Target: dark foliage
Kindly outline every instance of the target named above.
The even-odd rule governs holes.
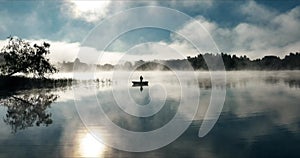
[[[282,59],[276,56],[266,56],[261,59],[251,60],[246,56],[242,56],[238,57],[235,55],[230,55],[222,53],[217,55],[209,54],[200,55],[193,57],[188,57],[187,59],[195,70],[208,70],[206,63],[204,59],[213,58],[218,58],[222,57],[224,65],[226,70],[300,70],[300,53],[296,52],[298,53],[291,53],[287,55]],[[217,62],[214,63],[213,61],[213,64],[221,64]]]
[[[9,92],[14,92],[20,90],[32,89],[37,88],[57,88],[62,87],[71,86],[72,82],[74,82],[74,80],[72,79],[56,79],[36,78],[30,78],[18,76],[12,76],[8,77],[4,76],[0,76],[0,95],[4,95]]]
[[[53,73],[57,72],[57,70],[54,66],[50,64],[49,59],[45,57],[45,56],[51,52],[49,50],[50,44],[44,42],[42,45],[33,44],[35,45],[31,46],[30,43],[23,40],[17,37],[9,37],[8,40],[8,44],[3,47],[0,52],[1,56],[3,57],[2,62],[0,65],[1,75],[7,76],[11,76],[17,73],[32,74],[39,77],[44,77],[45,74],[49,73]]]

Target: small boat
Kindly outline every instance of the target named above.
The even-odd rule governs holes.
[[[148,86],[148,81],[141,81],[143,82],[139,81],[132,81],[134,87],[135,86]]]

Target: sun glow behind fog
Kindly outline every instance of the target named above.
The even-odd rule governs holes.
[[[79,151],[81,156],[86,157],[104,157],[105,145],[100,142],[89,133],[86,133],[80,140],[80,144]]]
[[[97,0],[77,0],[75,1],[70,1],[73,5],[73,12],[75,15],[75,17],[80,17],[85,19],[88,21],[95,21],[105,16],[107,12],[107,8],[111,1],[107,0],[95,1]]]

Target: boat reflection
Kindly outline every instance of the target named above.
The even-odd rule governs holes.
[[[143,89],[143,85],[134,85],[131,87],[139,87],[140,88],[140,92],[142,92],[144,88]]]

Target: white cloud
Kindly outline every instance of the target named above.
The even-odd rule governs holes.
[[[299,46],[295,48],[295,43],[300,43],[300,34],[299,30],[300,26],[300,7],[297,7],[287,12],[272,17],[271,19],[269,14],[261,14],[260,12],[254,13],[256,17],[261,17],[260,22],[256,23],[242,23],[237,26],[231,30],[231,35],[234,40],[233,48],[235,48],[242,51],[249,52],[248,54],[254,57],[260,57],[264,55],[268,52],[268,54],[278,55],[282,57],[285,54],[289,53],[288,51],[299,51],[300,47]],[[265,23],[265,25],[260,25],[260,23]],[[272,12],[268,11],[265,7],[266,12]],[[251,7],[251,5],[248,6]]]
[[[239,9],[240,13],[244,15],[246,20],[231,28],[219,26],[217,22],[211,21],[201,16],[196,17],[196,21],[192,21],[185,24],[182,28],[178,29],[176,34],[171,34],[171,43],[159,42],[137,46],[134,51],[139,51],[139,54],[125,54],[132,60],[139,60],[167,59],[174,58],[170,50],[164,47],[169,47],[176,50],[186,56],[193,56],[199,54],[188,41],[184,40],[184,38],[195,40],[197,41],[196,45],[200,47],[200,52],[203,53],[209,52],[214,53],[220,53],[214,47],[214,43],[210,40],[210,35],[212,36],[220,50],[226,53],[234,53],[248,56],[254,58],[272,54],[282,56],[290,52],[300,51],[300,7],[297,7],[285,13],[279,13],[264,6],[258,4],[254,1],[250,1]],[[81,47],[79,42],[74,43],[68,42],[61,42],[65,38],[61,38],[60,41],[48,41],[51,45],[51,52],[50,57],[52,62],[63,61],[73,61],[77,56],[80,49],[85,51],[79,58],[84,62],[93,63],[97,62],[101,53],[95,49],[87,47]],[[71,1],[67,0],[68,7],[70,12],[74,18],[81,18],[87,21],[92,22],[99,20],[108,15],[108,9],[110,6],[111,1]],[[143,20],[148,21],[150,20],[141,18],[142,14],[133,14],[134,17],[125,17],[109,25],[99,39],[93,40],[91,45],[100,45],[109,40],[107,38],[114,34],[127,23],[129,19],[138,23]],[[72,23],[66,23],[65,27],[55,34],[60,36],[64,34],[67,30],[72,33],[67,35],[71,38],[78,38],[79,35],[88,33],[80,28],[70,27]],[[124,53],[120,52],[105,52],[101,59],[101,64],[108,63],[114,64],[123,57]],[[112,51],[116,51],[126,47],[126,42],[116,40],[116,45],[121,48]],[[147,14],[158,17],[162,14],[153,10],[148,10]],[[32,24],[38,23],[37,19],[34,15],[33,17],[28,17],[27,21]],[[114,4],[122,4],[121,8],[126,8],[129,4],[122,2],[115,2]],[[162,23],[168,23],[168,20],[162,19]],[[189,7],[194,1],[184,5]],[[158,55],[153,56],[153,52],[158,52]],[[0,40],[0,46],[4,42]],[[204,28],[199,27],[200,23]],[[44,40],[39,40],[38,43],[42,42]],[[186,37],[179,36],[184,34]],[[172,1],[167,3],[173,4]],[[149,4],[146,2],[140,2],[142,3]]]
[[[67,7],[63,7],[65,8],[69,7],[67,10],[71,16],[72,16],[75,18],[80,18],[85,20],[89,22],[94,22],[99,20],[103,18],[107,15],[108,11],[108,6],[110,5],[111,1],[109,0],[102,0],[98,1],[94,0],[67,0],[67,4],[66,2]]]
[[[240,8],[241,13],[245,15],[246,15],[246,19],[250,21],[257,22],[265,21],[268,22],[268,20],[274,18],[278,13],[278,12],[272,9],[270,9],[258,4],[254,1],[250,1]]]
[[[180,29],[175,32],[178,34],[172,34],[172,39],[174,43],[170,45],[178,44],[183,44],[188,41],[190,42],[194,41],[193,44],[198,47],[199,51],[204,52],[216,52],[217,50],[214,42],[212,39],[211,33],[215,31],[217,29],[217,25],[215,23],[207,21],[204,17],[200,16],[199,15],[196,19],[186,24]]]
[[[7,44],[7,40],[0,40],[0,49],[1,49]]]
[[[199,9],[205,9],[209,8],[213,6],[213,0],[207,0],[201,1],[195,0],[183,1],[179,0],[163,1],[158,0],[144,1],[122,1],[102,0],[63,0],[67,3],[62,7],[63,12],[65,12],[72,17],[82,19],[88,22],[96,22],[110,15],[132,8],[144,6],[164,6],[176,9],[183,10],[187,9],[191,11],[196,11]]]
[[[49,55],[50,58],[53,63],[65,61],[74,61],[78,53],[80,48],[80,44],[79,43],[75,43],[59,42],[55,42],[51,41],[53,42],[48,42],[52,45],[50,47],[50,51],[51,53]],[[36,43],[40,43],[42,42],[38,42]]]
[[[169,44],[168,43],[168,47],[169,47],[177,51],[182,54],[182,57],[183,55],[185,59],[188,56],[194,56],[200,53],[201,52],[197,52],[199,51],[195,49],[194,46],[193,46],[189,43],[186,41],[181,42],[175,41],[173,42]]]
[[[51,45],[51,52],[49,56],[53,63],[65,61],[74,61],[77,57],[83,62],[89,63],[106,64],[106,63],[113,64],[122,63],[126,61],[132,61],[132,62],[140,60],[149,61],[158,59],[159,60],[175,59],[186,58],[186,56],[193,56],[199,53],[195,50],[192,46],[185,42],[179,42],[168,43],[162,42],[144,43],[131,48],[128,52],[112,52],[104,51],[106,52],[99,51],[94,48],[88,47],[81,47],[79,43],[54,42],[48,41]],[[41,41],[36,41],[31,43],[41,43],[42,39]]]
[[[155,42],[150,42],[148,43],[144,43],[137,45],[133,47],[125,53],[127,54],[122,57],[123,62],[124,61],[133,61],[142,60],[146,61],[157,60],[180,59],[185,58],[189,54],[187,53],[192,53],[193,55],[197,54],[194,52],[197,50],[192,49],[188,44],[184,43],[180,43],[174,42],[175,43]]]
[[[112,64],[116,64],[124,54],[125,53],[119,52],[102,52],[90,47],[84,47],[80,46],[80,43],[73,43],[49,41],[50,44],[51,42],[51,52],[49,55],[49,57],[53,63],[65,61],[73,61],[77,58],[78,58],[83,62],[91,64],[105,64],[107,63]],[[41,42],[36,42],[39,43]]]
[[[258,19],[247,22],[243,22],[232,28],[227,28],[221,27],[217,24],[202,17],[197,18],[198,22],[210,33],[217,44],[220,51],[227,53],[236,53],[245,55],[245,54],[251,58],[258,58],[267,55],[277,55],[281,57],[290,52],[300,51],[300,34],[299,30],[300,26],[300,7],[297,7],[285,13],[278,14],[275,12],[258,4],[253,1],[251,1],[245,5],[241,11],[251,19],[255,17]],[[211,42],[209,39],[209,35],[198,26],[197,22],[193,21],[193,22],[188,23],[177,32],[186,34],[193,39],[197,39],[200,43],[202,53],[204,53],[207,48],[211,48]],[[203,31],[200,36],[194,32],[201,30]],[[175,34],[173,40],[178,38]],[[215,52],[211,50],[211,53],[218,53]]]

